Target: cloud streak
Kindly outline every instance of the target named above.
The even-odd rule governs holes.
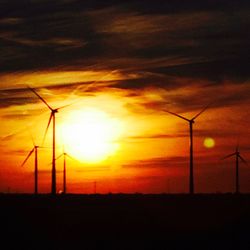
[[[186,106],[187,101],[191,109],[201,105],[201,99],[206,103],[213,99],[221,99],[217,102],[221,105],[232,105],[247,99],[249,80],[249,69],[250,59],[248,55],[250,37],[245,31],[250,24],[249,3],[243,0],[238,1],[236,6],[235,1],[204,1],[200,3],[194,0],[190,0],[178,5],[178,1],[160,1],[160,4],[153,4],[148,1],[128,1],[124,2],[112,1],[106,1],[102,3],[95,1],[57,1],[50,3],[46,1],[34,2],[18,1],[4,2],[1,12],[0,27],[1,53],[1,87],[8,88],[22,88],[18,85],[30,83],[35,87],[41,87],[69,90],[82,84],[95,81],[95,87],[92,92],[102,91],[105,87],[121,90],[131,96],[145,89],[155,89],[164,90],[160,94],[165,101],[159,102],[147,100],[143,101],[143,95],[138,105],[146,108],[159,109],[167,103],[174,103],[180,106]],[[27,101],[15,95],[1,99],[1,108],[10,105],[20,105]],[[222,88],[226,85],[228,89],[232,84],[240,87],[234,92],[223,90],[221,98],[215,97],[210,93]],[[183,93],[183,86],[193,88],[193,93]],[[106,79],[98,79],[98,75],[110,74],[114,76]],[[195,90],[197,85],[201,86],[204,90]]]
[[[212,4],[210,0],[205,1],[201,4],[196,1],[189,1],[178,5],[178,1],[159,2],[162,4],[152,4],[151,2],[129,1],[124,2],[108,1],[104,3],[84,1],[70,1],[64,2],[56,1],[52,3],[45,1],[30,3],[23,1],[12,1],[11,4],[5,3],[1,11],[2,17],[0,23],[2,30],[0,37],[3,44],[1,47],[5,54],[1,59],[5,67],[0,69],[13,71],[22,69],[27,70],[34,69],[38,70],[55,66],[77,66],[81,64],[83,68],[91,63],[102,63],[104,68],[115,69],[118,61],[124,61],[125,57],[136,59],[156,59],[160,57],[174,57],[189,61],[191,65],[174,68],[170,68],[163,73],[172,74],[190,75],[190,68],[193,72],[199,65],[192,66],[192,63],[198,60],[207,63],[195,71],[202,76],[208,74],[211,78],[215,69],[219,73],[229,67],[228,72],[237,71],[232,65],[237,65],[238,60],[250,61],[247,55],[249,41],[249,37],[244,31],[249,25],[250,20],[248,11],[249,3],[243,0],[237,2],[237,6],[233,1],[217,1]],[[130,66],[125,64],[120,70],[125,70]],[[218,66],[228,63],[228,67]],[[164,65],[158,64],[159,69]]]

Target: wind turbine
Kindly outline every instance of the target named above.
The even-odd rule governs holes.
[[[58,113],[58,110],[70,105],[67,105],[54,109],[33,89],[34,88],[28,87],[48,108],[51,112],[51,114],[48,123],[45,133],[44,138],[45,139],[47,132],[51,122],[52,119],[53,121],[53,137],[52,146],[53,150],[52,157],[52,177],[51,188],[51,192],[54,196],[56,193],[56,163],[55,158],[56,152],[55,154],[56,142],[55,123],[55,114]]]
[[[64,152],[55,159],[57,160],[63,156],[63,193],[66,194],[66,159],[67,157],[73,160],[75,160],[75,159],[64,151],[62,151]]]
[[[40,147],[34,144],[34,146],[25,159],[22,164],[21,167],[24,166],[24,165],[32,154],[34,152],[35,152],[34,165],[35,166],[34,169],[34,193],[37,194],[38,194],[38,148]]]
[[[237,145],[235,152],[226,156],[223,158],[222,159],[222,160],[228,158],[232,156],[235,156],[236,166],[235,187],[235,193],[239,193],[239,157],[243,163],[247,164],[247,163],[240,154],[238,147]]]
[[[180,118],[188,122],[189,123],[190,139],[190,165],[189,182],[189,193],[192,194],[194,193],[194,185],[193,168],[193,125],[195,121],[195,119],[203,113],[210,105],[208,105],[203,109],[191,119],[187,119],[187,118],[173,112],[166,110],[164,110],[164,111]]]

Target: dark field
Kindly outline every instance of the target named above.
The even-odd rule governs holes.
[[[224,249],[250,249],[250,195],[217,194],[211,195],[143,195],[137,194],[133,195],[71,195],[52,197],[48,195],[40,195],[36,197],[32,195],[8,195],[4,194],[0,196],[1,218],[1,249],[9,249],[15,246],[15,249],[115,249]]]

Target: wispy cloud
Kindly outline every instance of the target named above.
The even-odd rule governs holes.
[[[193,0],[185,4],[174,1],[165,2],[155,5],[150,2],[128,1],[124,2],[108,1],[104,3],[87,1],[47,2],[25,4],[21,1],[14,1],[11,5],[6,2],[2,9],[2,18],[0,22],[2,26],[1,36],[3,44],[1,50],[6,54],[1,59],[5,66],[2,70],[39,69],[50,68],[54,66],[71,66],[75,67],[101,63],[103,68],[115,69],[120,64],[119,70],[125,70],[131,67],[131,60],[151,60],[155,61],[161,57],[173,57],[188,61],[190,66],[186,65],[178,68],[168,68],[164,73],[190,76],[199,65],[191,65],[198,61],[207,63],[195,71],[202,77],[215,77],[215,72],[219,73],[216,78],[222,77],[226,68],[231,68],[226,71],[231,74],[244,71],[242,67],[235,68],[238,61],[247,60],[249,38],[244,31],[250,24],[248,8],[250,4],[243,0],[238,1],[237,5],[232,1],[220,1],[215,4],[210,1],[205,1],[201,4]],[[163,65],[159,63],[158,68],[164,71]],[[222,67],[226,63],[229,67]],[[13,5],[17,7],[12,10]],[[11,50],[16,52],[11,54]],[[148,71],[152,71],[149,66]]]

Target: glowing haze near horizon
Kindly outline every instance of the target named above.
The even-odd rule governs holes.
[[[0,110],[1,121],[0,130],[0,157],[1,161],[0,178],[0,192],[33,192],[34,154],[30,158],[24,166],[19,167],[33,146],[31,134],[36,144],[41,145],[50,114],[48,109],[26,86],[33,87],[54,108],[70,104],[56,114],[57,144],[56,153],[58,157],[64,150],[76,160],[67,159],[67,191],[73,193],[92,193],[96,181],[96,191],[101,193],[114,192],[135,193],[188,192],[189,156],[189,128],[187,122],[163,111],[170,110],[190,119],[208,104],[213,104],[194,121],[194,175],[196,192],[234,192],[235,158],[220,160],[224,156],[233,153],[238,144],[242,157],[250,161],[250,147],[249,134],[250,112],[249,51],[250,37],[247,31],[250,24],[250,2],[242,0],[200,1],[196,0],[178,1],[106,1],[102,3],[95,1],[1,1],[0,12]],[[44,144],[45,148],[39,149],[39,189],[41,193],[51,192],[51,161],[52,131],[50,126]],[[250,192],[250,167],[240,162],[240,191]],[[57,192],[62,188],[62,172],[63,162],[61,157],[57,162]]]

